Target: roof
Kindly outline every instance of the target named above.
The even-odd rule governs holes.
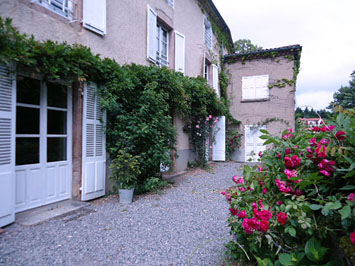
[[[212,0],[198,0],[205,10],[210,18],[214,18],[214,21],[219,27],[227,36],[228,41],[230,46],[233,47],[234,47],[234,45],[230,30],[228,26],[223,18],[214,4]]]
[[[294,44],[296,45],[292,45],[275,48],[265,49],[251,52],[243,53],[237,53],[224,56],[224,60],[227,61],[232,60],[230,59],[237,60],[242,60],[258,58],[266,58],[270,57],[274,58],[274,57],[288,54],[292,54],[296,57],[298,58],[299,54],[302,50],[302,46],[298,45],[300,44]]]

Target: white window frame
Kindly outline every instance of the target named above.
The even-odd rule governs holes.
[[[204,18],[204,36],[204,41],[208,48],[211,49],[212,49],[212,45],[213,35],[212,27],[211,23],[205,15]]]
[[[169,5],[173,8],[174,8],[174,0],[166,0]]]
[[[36,2],[42,6],[43,6],[48,9],[63,17],[68,18],[66,19],[72,20],[74,15],[74,1],[72,0],[61,0],[64,2],[62,3],[57,2],[59,1],[53,0],[33,0],[30,2]]]
[[[165,66],[169,66],[169,45],[170,45],[169,41],[170,37],[170,33],[169,30],[168,30],[158,22],[157,23],[157,40],[158,44],[156,54],[156,64],[158,65]],[[166,60],[164,59],[162,59],[162,46],[165,45],[166,47]],[[167,36],[166,43],[163,40],[163,35],[165,31]]]
[[[269,100],[269,90],[268,86],[269,82],[269,75],[256,75],[254,76],[243,76],[242,79],[242,101],[250,101],[265,100]],[[259,86],[255,83],[257,79],[263,79],[265,80],[265,84],[263,86]],[[258,92],[262,91],[265,93],[263,95],[259,96]]]

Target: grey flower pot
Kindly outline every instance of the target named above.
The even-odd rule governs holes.
[[[133,189],[119,189],[119,197],[120,203],[124,204],[128,204],[132,203],[134,191],[134,187]]]

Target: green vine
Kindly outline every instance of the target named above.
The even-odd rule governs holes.
[[[49,40],[42,42],[19,32],[12,26],[11,19],[3,20],[0,16],[0,63],[10,63],[15,62],[18,68],[23,67],[41,75],[46,80],[59,80],[71,86],[85,82],[94,82],[104,89],[100,91],[101,104],[107,111],[107,148],[112,158],[117,157],[119,151],[123,149],[133,156],[139,156],[141,173],[138,182],[143,184],[146,179],[156,175],[160,170],[160,164],[169,165],[173,162],[170,152],[175,149],[176,130],[173,124],[173,114],[178,114],[188,124],[194,128],[195,124],[201,117],[226,115],[226,117],[233,118],[223,97],[220,101],[213,90],[202,77],[193,78],[163,67],[130,65],[121,66],[114,60],[110,58],[102,58],[98,55],[93,54],[90,48],[77,44],[72,45],[55,42]],[[194,148],[196,143],[192,143]]]

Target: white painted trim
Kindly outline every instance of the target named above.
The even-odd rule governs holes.
[[[175,31],[175,63],[175,71],[182,72],[184,74],[185,74],[186,62],[185,58],[186,56],[185,50],[186,42],[185,36],[177,31]],[[183,68],[181,69],[177,69],[177,65],[176,64],[178,56],[181,56],[177,54],[177,35],[183,38]]]

